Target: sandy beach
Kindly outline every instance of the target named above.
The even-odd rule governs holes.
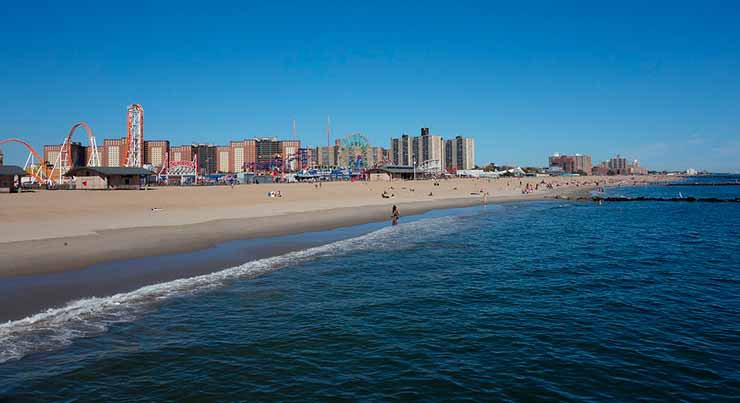
[[[391,205],[398,205],[403,216],[435,209],[471,206],[483,202],[481,191],[488,193],[487,202],[494,203],[551,198],[592,189],[598,181],[600,186],[631,185],[667,180],[659,176],[641,177],[541,177],[489,179],[457,179],[432,181],[354,182],[325,182],[319,187],[312,183],[274,184],[198,187],[161,187],[138,191],[39,191],[16,194],[0,194],[0,277],[60,272],[84,268],[96,263],[202,249],[230,240],[258,238],[324,230],[384,220],[389,217]],[[267,196],[268,191],[280,191],[282,198],[272,198]],[[521,193],[527,185],[538,189],[526,194]],[[385,190],[393,198],[380,197]],[[551,189],[543,185],[543,181],[551,185]]]

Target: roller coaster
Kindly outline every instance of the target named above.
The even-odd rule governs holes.
[[[440,160],[427,160],[422,162],[418,165],[418,169],[420,173],[426,174],[437,175],[441,174],[443,172],[442,165]]]
[[[81,127],[87,132],[90,150],[87,161],[87,166],[99,166],[101,162],[99,153],[96,141],[92,131],[88,124],[84,122],[78,122],[73,125],[63,142],[54,162],[45,161],[39,153],[25,140],[15,137],[0,140],[0,145],[8,143],[14,143],[21,144],[29,151],[29,155],[23,168],[28,172],[34,182],[41,184],[53,185],[62,184],[65,180],[64,175],[68,170],[72,168],[72,137],[76,130]]]
[[[277,155],[274,159],[267,161],[244,163],[244,170],[254,172],[266,172],[289,171],[292,162],[296,161],[301,162],[301,158],[300,153],[296,153],[292,154],[288,154],[286,160]]]
[[[197,182],[198,172],[198,155],[194,153],[192,161],[171,161],[169,157],[169,152],[167,152],[162,167],[157,176],[159,181],[165,184],[170,184],[170,178],[173,177],[179,179],[180,185],[189,182],[193,183]]]
[[[0,140],[0,145],[7,143],[17,143],[23,145],[30,153],[26,161],[24,168],[29,174],[34,182],[41,184],[54,185],[60,184],[66,181],[64,174],[73,167],[72,137],[76,130],[81,127],[87,132],[89,153],[86,157],[86,166],[98,166],[102,165],[96,140],[89,125],[84,122],[78,122],[73,125],[58,151],[55,161],[45,161],[39,153],[25,140],[15,137]],[[142,106],[138,104],[131,104],[127,110],[127,135],[124,153],[125,165],[129,167],[141,167],[143,163],[144,131],[144,111]]]
[[[19,138],[8,138],[0,141],[0,145],[8,143],[17,143],[23,145],[29,152],[29,156],[26,161],[24,168],[34,180],[38,183],[44,183],[48,181],[45,179],[50,177],[49,173],[49,169],[45,163],[43,163],[43,159],[31,145],[25,141]],[[34,158],[39,162],[35,168],[32,159]]]

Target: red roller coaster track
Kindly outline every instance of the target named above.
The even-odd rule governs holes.
[[[41,155],[25,140],[18,138],[8,138],[0,141],[0,145],[7,143],[18,143],[22,145],[34,156],[41,166],[41,171],[46,179],[36,173],[31,172],[31,176],[35,178],[39,183],[43,183],[47,179],[52,179],[55,174],[61,177],[65,173],[61,170],[69,169],[71,167],[63,164],[71,164],[71,140],[74,133],[79,127],[83,127],[86,131],[88,136],[90,146],[95,145],[94,135],[88,124],[84,122],[78,122],[72,126],[64,142],[60,151],[60,166],[55,166],[49,169]],[[52,163],[56,162],[48,161]]]
[[[60,151],[60,163],[58,175],[63,175],[62,169],[66,171],[71,168],[71,140],[74,133],[79,127],[83,127],[86,131],[88,135],[89,146],[95,146],[95,141],[93,133],[89,125],[84,122],[78,122],[72,126],[66,138]],[[49,178],[53,177],[54,172],[58,168],[55,166],[49,174]]]
[[[0,141],[0,145],[7,143],[18,143],[26,147],[31,153],[39,162],[45,175],[48,177],[49,173],[48,168],[46,167],[42,158],[37,152],[30,144],[23,140],[18,138],[8,138]],[[30,173],[39,183],[43,183],[45,180],[35,173]]]

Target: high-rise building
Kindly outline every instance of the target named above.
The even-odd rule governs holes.
[[[476,165],[475,160],[475,144],[474,139],[470,138],[462,138],[463,148],[463,157],[461,161],[462,165],[467,169],[465,170],[474,169]]]
[[[411,137],[405,134],[398,138],[391,138],[390,157],[391,162],[395,165],[411,166],[415,164],[420,165],[427,161],[438,161],[440,164],[444,164],[445,154],[445,144],[443,138],[437,135],[430,135],[429,128],[421,128],[419,136]]]
[[[390,138],[389,152],[391,164],[396,165],[400,165],[400,154],[401,140],[396,138]]]
[[[421,165],[427,161],[437,161],[443,166],[445,158],[445,144],[442,136],[432,135],[429,134],[429,128],[423,127],[419,136],[410,137],[405,134],[398,138],[392,138],[389,158],[393,165],[406,165],[404,166]]]
[[[555,153],[548,158],[550,172],[573,173],[575,162],[573,157],[566,155],[562,155]]]
[[[279,140],[274,137],[270,138],[257,138],[253,140],[255,142],[256,156],[255,160],[258,170],[275,169],[282,169],[292,171],[300,169],[300,140]]]
[[[170,149],[170,142],[167,140],[144,140],[144,164],[151,165],[159,169],[165,162],[167,154]]]
[[[169,160],[179,162],[188,162],[192,161],[195,153],[194,147],[191,145],[182,145],[180,146],[174,146],[170,147],[170,151]]]
[[[558,167],[562,173],[589,175],[592,171],[592,167],[591,156],[578,154],[572,155],[561,155],[557,153],[549,157],[549,166],[552,171],[556,167]]]
[[[590,155],[586,155],[576,154],[574,157],[574,167],[575,173],[589,175],[592,169],[592,160]]]
[[[454,140],[445,140],[444,143],[444,158],[443,162],[442,167],[449,172],[453,172],[456,171],[457,151]]]
[[[232,141],[230,142],[232,165],[233,172],[237,172],[254,171],[257,160],[257,155],[256,140],[254,139],[248,140]]]
[[[475,168],[475,157],[474,138],[464,138],[461,136],[456,136],[455,139],[445,141],[443,163],[443,168],[451,172],[459,170],[469,170]]]
[[[409,166],[413,165],[413,142],[411,137],[405,134],[401,136],[401,144],[400,165],[404,165]]]
[[[367,160],[364,165],[368,168],[371,168],[379,165],[382,163],[387,162],[387,151],[382,147],[373,146],[369,146],[367,149]]]
[[[50,164],[64,163],[69,168],[84,166],[86,166],[88,154],[88,147],[82,145],[78,142],[73,142],[69,144],[70,156],[65,157],[69,159],[68,161],[61,162],[60,156],[63,145],[44,145],[43,150],[43,159]]]
[[[429,128],[421,128],[421,136],[414,138],[413,147],[414,145],[413,157],[415,157],[417,165],[419,165],[426,161],[437,161],[442,163],[444,159],[444,141],[442,137],[437,135],[429,135]]]
[[[281,150],[280,141],[276,138],[256,138],[256,161],[258,165],[270,164],[273,163],[280,158]]]
[[[0,148],[0,165],[1,167],[4,163],[4,155],[2,150]]]
[[[283,168],[289,171],[295,171],[300,169],[300,140],[284,140],[280,142],[280,150],[281,157],[283,161]]]
[[[593,167],[591,171],[592,175],[644,175],[648,174],[647,168],[641,166],[637,160],[634,160],[631,164],[627,163],[627,160],[619,155],[603,162],[598,165]]]
[[[411,166],[413,163],[413,140],[407,134],[403,134],[400,138],[392,138],[390,150],[391,156],[391,160],[394,165]]]
[[[336,167],[338,164],[338,151],[339,147],[335,146],[324,146],[322,147],[318,147],[316,152],[317,156],[317,165],[320,167]]]
[[[60,156],[62,145],[43,145],[43,155],[44,161],[47,165],[49,164],[53,165],[58,163]]]
[[[199,175],[207,175],[217,173],[217,165],[218,161],[217,152],[217,147],[209,144],[195,144],[191,146],[197,156],[198,172]]]
[[[421,138],[417,136],[413,136],[415,137],[411,137],[410,165],[418,165],[421,161]]]
[[[108,167],[121,167],[125,166],[126,148],[126,137],[115,139],[106,139],[104,140],[102,149],[100,150],[101,164]]]
[[[217,172],[224,173],[233,173],[234,171],[232,152],[232,148],[229,146],[216,146],[216,157],[217,161],[216,168]]]
[[[609,171],[614,174],[620,175],[627,174],[627,160],[619,155],[610,159],[608,163]]]

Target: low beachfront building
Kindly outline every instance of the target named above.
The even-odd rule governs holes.
[[[414,167],[408,166],[394,166],[388,165],[367,170],[368,178],[371,181],[388,181],[394,179],[401,179],[410,180],[415,178],[415,171]]]
[[[21,167],[12,165],[0,165],[0,191],[3,191],[8,188],[8,192],[13,193],[17,192],[20,181],[21,178],[28,175]]]
[[[368,180],[371,181],[376,182],[391,181],[392,179],[391,175],[387,172],[383,172],[379,170],[374,170],[378,172],[368,172]]]
[[[154,174],[150,171],[139,167],[79,167],[68,171],[65,176],[74,178],[74,188],[78,190],[129,189],[139,189],[148,183],[150,178]]]

